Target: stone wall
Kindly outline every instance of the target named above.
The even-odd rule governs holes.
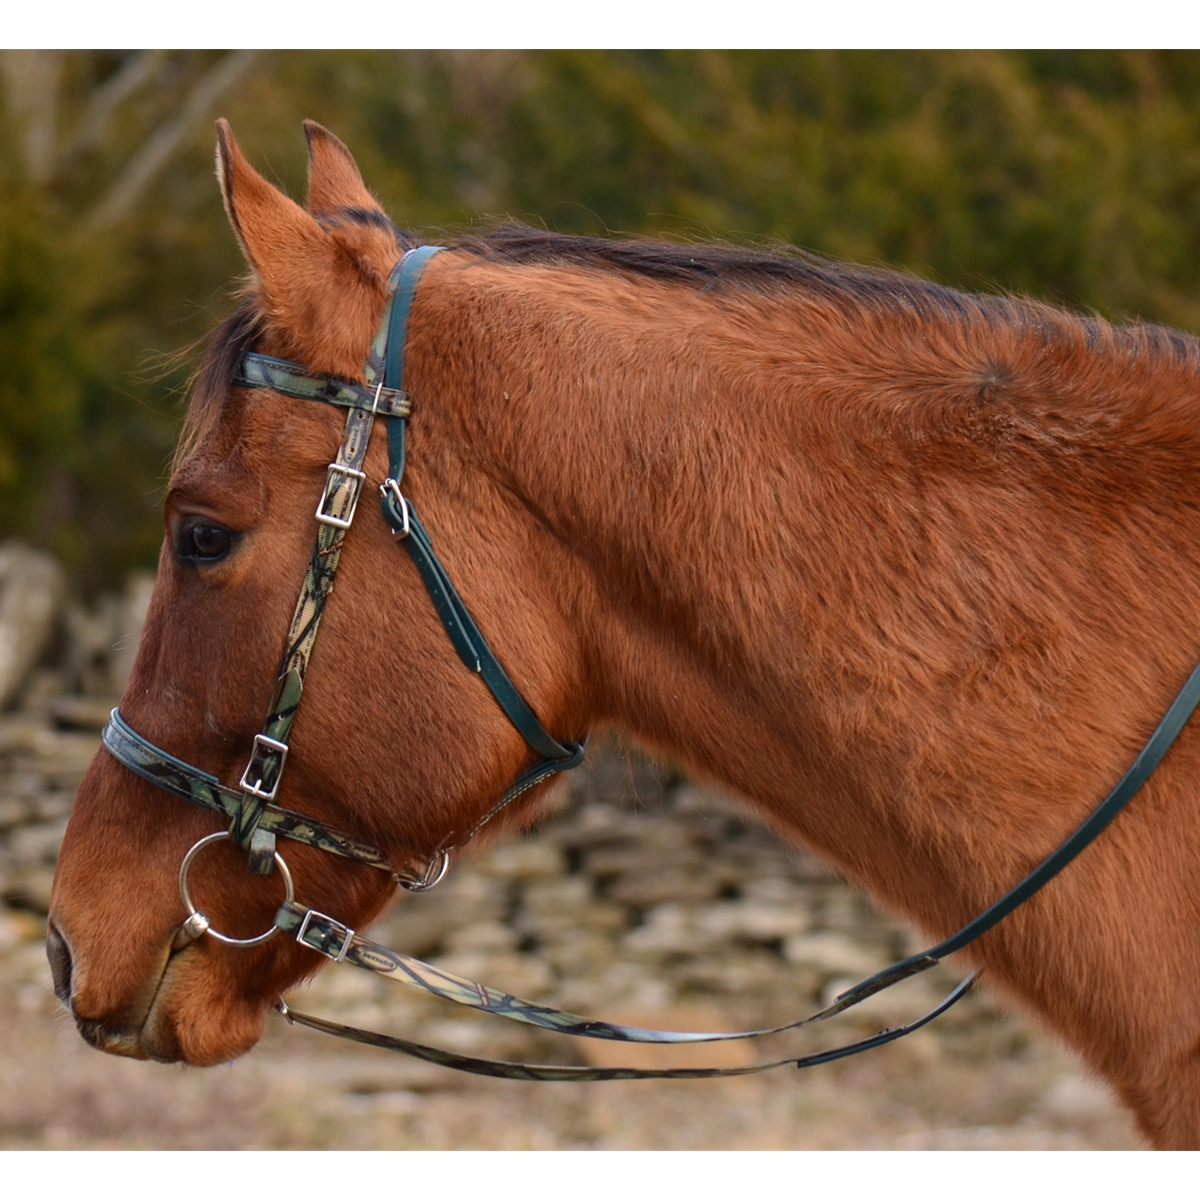
[[[9,906],[45,913],[57,851],[78,785],[99,744],[99,733],[128,676],[152,588],[152,577],[144,573],[131,576],[122,594],[105,594],[89,605],[67,594],[63,572],[49,555],[12,541],[0,545],[0,898]]]

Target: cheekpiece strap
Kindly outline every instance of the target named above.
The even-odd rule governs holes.
[[[315,513],[317,535],[293,614],[269,710],[261,733],[255,737],[253,749],[240,783],[246,799],[230,823],[233,839],[249,851],[249,870],[267,874],[274,869],[275,837],[262,829],[266,811],[278,791],[288,752],[288,738],[302,696],[304,680],[323,613],[333,588],[345,536],[352,523],[366,478],[363,468],[375,417],[380,412],[400,424],[412,413],[408,397],[397,388],[388,388],[383,377],[398,282],[409,255],[403,256],[389,279],[389,296],[382,320],[372,340],[364,368],[365,385],[318,375],[297,364],[263,355],[246,354],[237,380],[244,386],[271,388],[289,396],[323,402],[348,410],[341,444],[327,471],[325,486]]]

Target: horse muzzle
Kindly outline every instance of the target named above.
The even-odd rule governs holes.
[[[77,1008],[75,987],[80,975],[69,940],[52,919],[47,926],[46,950],[56,996],[72,1016],[83,1039],[94,1048],[119,1056],[168,1062],[180,1061],[183,1057],[178,1041],[173,1035],[168,1022],[156,1020],[157,1000],[161,996],[170,961],[165,957],[158,977],[137,990],[148,998],[144,1003],[137,1000],[122,1005],[112,1013],[99,1017],[82,1016]]]

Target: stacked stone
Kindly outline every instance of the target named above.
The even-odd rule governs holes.
[[[98,734],[128,675],[148,603],[153,578],[143,573],[131,577],[123,594],[106,594],[90,607],[68,596],[63,571],[51,556],[14,541],[0,545],[0,899],[8,906],[37,913],[46,912],[58,849],[78,786],[99,744]]]

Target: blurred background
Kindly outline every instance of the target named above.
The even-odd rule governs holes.
[[[366,181],[398,224],[427,232],[511,217],[562,231],[791,244],[976,290],[1012,289],[1115,319],[1137,317],[1200,330],[1200,55],[1186,52],[2,52],[0,56],[0,887],[0,1026],[22,1051],[0,1065],[0,1145],[668,1145],[1135,1145],[1130,1124],[1070,1057],[984,993],[957,1011],[966,1015],[858,1063],[753,1083],[543,1091],[364,1061],[350,1048],[314,1050],[307,1035],[273,1029],[268,1049],[232,1075],[183,1073],[96,1056],[56,1014],[38,941],[59,837],[109,703],[119,694],[134,652],[160,538],[158,508],[190,369],[185,350],[226,313],[242,265],[213,181],[214,117],[227,116],[252,162],[297,199],[305,189],[304,117],[322,121],[352,148]],[[389,931],[401,948],[473,965],[489,982],[557,1002],[671,1012],[677,1023],[783,1019],[913,939],[804,854],[783,849],[733,802],[610,742],[582,778],[562,790],[542,837],[466,866],[448,890],[398,909]],[[325,975],[316,987],[327,1012],[357,1012],[497,1053],[577,1054],[478,1032],[475,1026]]]
[[[562,231],[786,242],[833,256],[897,266],[959,287],[1014,289],[1115,317],[1134,315],[1195,330],[1200,324],[1200,57],[1193,53],[561,52],[17,52],[2,53],[4,107],[0,151],[0,530],[53,550],[78,585],[92,592],[155,560],[163,469],[178,426],[183,369],[165,375],[162,356],[195,341],[229,308],[228,285],[243,268],[213,180],[214,117],[225,115],[254,163],[295,197],[304,197],[303,117],[322,121],[351,147],[369,184],[398,224],[417,229],[465,225],[504,214]]]

